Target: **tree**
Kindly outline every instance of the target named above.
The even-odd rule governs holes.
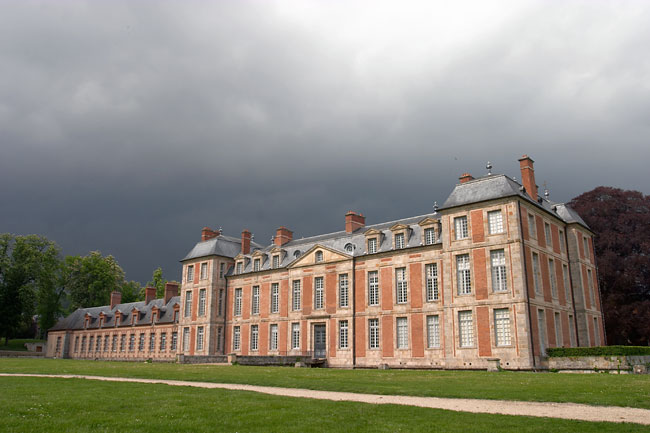
[[[138,301],[144,299],[142,295],[142,289],[140,283],[136,281],[131,281],[127,282],[125,281],[121,289],[122,296],[120,301],[123,303],[128,303]]]
[[[599,278],[608,344],[625,344],[650,345],[650,196],[644,196],[641,192],[624,190],[608,187],[598,187],[573,199],[569,205],[577,211],[596,234],[595,243]]]
[[[153,271],[152,281],[147,282],[147,287],[156,287],[156,298],[160,298],[164,297],[164,289],[167,282],[163,277],[163,275],[161,267],[159,267]],[[144,299],[144,293],[141,298]]]
[[[124,272],[115,259],[110,255],[105,257],[98,251],[92,251],[86,256],[66,256],[64,263],[64,275],[65,287],[70,297],[72,310],[79,308],[106,305],[110,303],[110,295],[112,291],[122,289],[125,283],[125,276]]]
[[[30,327],[35,310],[41,315],[41,327],[46,328],[52,325],[59,312],[60,304],[59,300],[62,292],[58,286],[58,278],[60,267],[59,248],[55,243],[37,235],[17,236],[5,233],[0,235],[0,335],[5,337],[5,343],[23,329]]]

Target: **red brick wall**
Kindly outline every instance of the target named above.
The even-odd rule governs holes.
[[[548,256],[543,253],[539,253],[542,282],[544,298],[545,302],[552,302],[552,298],[550,286],[549,267]]]
[[[366,339],[366,322],[364,317],[355,317],[355,351],[357,357],[366,357],[366,349],[368,346]]]
[[[424,330],[423,323],[423,317],[421,313],[415,313],[411,315],[412,328],[412,357],[424,357],[424,338],[423,334]]]
[[[307,315],[311,313],[313,304],[312,286],[313,282],[313,277],[309,276],[302,279],[303,287],[302,300],[302,308],[303,314]]]
[[[327,313],[334,314],[336,311],[338,303],[338,276],[335,272],[330,272],[325,275],[325,304]],[[350,287],[351,283],[348,279],[348,291],[350,294]]]
[[[478,209],[480,210],[475,210],[470,212],[471,218],[471,225],[472,239],[473,243],[482,242],[485,240],[484,232],[483,219],[483,209]]]
[[[393,331],[393,320],[392,316],[382,316],[380,334],[381,332],[382,350],[382,357],[394,357]]]
[[[259,342],[258,347],[259,355],[267,355],[269,346],[269,335],[268,322],[261,322],[259,325]]]
[[[266,318],[269,316],[270,308],[270,283],[266,282],[261,284],[260,289],[260,314],[261,318]]]
[[[484,248],[478,248],[473,250],[474,274],[474,282],[476,294],[476,299],[479,300],[487,299],[488,295],[487,285],[486,264],[486,255]]]
[[[541,217],[536,215],[535,217],[536,223],[536,230],[538,243],[540,247],[545,248],[546,247],[545,234],[543,221]]]
[[[559,303],[563,306],[567,304],[566,299],[566,292],[565,288],[561,261],[556,259],[554,261],[557,289],[558,287],[558,295]]]
[[[302,321],[301,324],[301,347],[303,352],[310,350],[308,344],[309,335],[308,332],[308,324],[306,321]]]
[[[422,263],[413,263],[409,265],[409,274],[410,282],[409,286],[411,290],[410,303],[413,308],[422,308]]]
[[[534,299],[535,297],[534,279],[533,275],[532,254],[530,247],[525,247],[526,272],[527,283],[529,295],[530,299]]]
[[[288,350],[288,322],[284,321],[279,323],[278,330],[279,336],[278,349],[281,354],[285,354]]]
[[[486,306],[478,306],[476,309],[477,323],[479,356],[491,356],[491,336],[490,327],[489,308]]]
[[[250,342],[249,338],[250,332],[250,325],[248,324],[242,324],[241,327],[241,354],[244,355],[248,355]]]
[[[366,284],[367,286],[366,277],[366,271],[362,270],[355,270],[355,310],[357,312],[361,312],[365,311],[366,301]],[[354,332],[358,332],[358,328],[357,330]]]
[[[249,319],[251,310],[251,298],[252,286],[248,285],[243,287],[242,292],[242,319]]]
[[[529,233],[528,218],[528,214],[525,208],[521,207],[521,220],[523,233],[522,234],[524,240],[529,240]]]
[[[284,279],[280,281],[280,301],[279,312],[282,317],[287,317],[288,313],[289,297],[289,280]]]
[[[393,268],[385,267],[380,269],[380,279],[381,301],[381,305],[383,310],[391,310],[393,306],[392,288],[393,284],[392,269]]]
[[[551,228],[553,247],[553,251],[558,254],[561,252],[559,240],[559,232],[558,228],[555,224],[551,224]]]
[[[571,338],[570,333],[569,322],[568,313],[566,312],[562,312],[561,315],[562,326],[563,336],[564,347],[570,347],[571,343]]]

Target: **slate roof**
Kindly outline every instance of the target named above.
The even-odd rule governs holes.
[[[544,198],[538,196],[538,201],[532,200],[525,191],[522,185],[504,174],[496,174],[482,177],[471,180],[465,183],[457,184],[452,192],[442,206],[441,210],[448,209],[468,204],[508,197],[518,197],[542,209],[567,223],[577,223],[590,230],[589,227],[575,211],[563,203],[556,203]]]
[[[216,255],[233,258],[239,254],[241,250],[241,239],[236,238],[229,236],[221,235],[206,241],[199,241],[194,247],[181,261],[214,255]],[[251,248],[261,248],[263,246],[251,241]]]
[[[180,296],[173,297],[165,304],[163,298],[153,300],[147,304],[143,301],[119,304],[112,309],[108,306],[103,306],[78,309],[68,316],[58,321],[49,331],[64,330],[91,329],[99,329],[99,321],[100,313],[104,312],[105,318],[101,329],[115,327],[115,317],[118,310],[122,316],[118,328],[127,327],[131,327],[133,314],[137,314],[134,326],[152,324],[152,313],[154,306],[158,308],[159,312],[155,324],[165,324],[174,323],[173,318],[174,306],[178,304],[180,307]],[[84,328],[86,314],[90,314],[90,320],[87,328]]]

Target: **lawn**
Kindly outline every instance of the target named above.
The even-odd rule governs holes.
[[[308,432],[343,431],[368,432],[550,432],[647,432],[649,427],[631,424],[595,423],[555,419],[467,413],[393,405],[377,405],[348,402],[338,402],[271,396],[249,392],[200,389],[153,384],[96,382],[79,379],[12,378],[0,378],[0,431],[7,432],[156,432]]]
[[[312,369],[307,368],[193,365],[72,360],[0,358],[0,372],[11,373],[81,374],[88,375],[167,379],[246,384],[366,393],[403,395],[561,402],[570,402],[600,405],[626,406],[650,409],[650,375],[570,374],[519,372],[507,372],[491,373],[480,371],[366,370]]]
[[[9,340],[8,344],[4,338],[0,338],[0,351],[4,350],[13,351],[27,351],[27,348],[23,345],[26,343],[37,343],[39,342],[46,343],[46,340],[34,339],[13,339]]]

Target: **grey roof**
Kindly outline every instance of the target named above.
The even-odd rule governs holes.
[[[223,235],[220,235],[209,240],[198,242],[193,248],[181,261],[214,255],[215,255],[233,258],[241,252],[241,239]],[[254,242],[251,242],[251,248],[262,248],[262,246]]]
[[[115,316],[118,310],[123,316],[118,327],[131,327],[133,313],[137,315],[134,325],[152,325],[152,312],[154,306],[158,308],[159,312],[156,324],[174,323],[173,311],[176,304],[180,305],[180,296],[173,297],[165,304],[163,299],[155,299],[145,305],[145,301],[140,301],[129,303],[117,304],[113,309],[109,306],[103,306],[78,309],[66,317],[58,321],[49,331],[84,329],[84,325],[86,314],[90,314],[90,321],[86,329],[99,329],[99,316],[103,311],[105,318],[102,329],[106,328],[115,327]]]
[[[280,258],[279,267],[286,267],[298,259],[306,252],[318,245],[345,254],[356,257],[366,255],[366,239],[365,232],[371,229],[380,231],[382,235],[379,240],[377,253],[392,251],[394,240],[390,228],[396,224],[402,224],[409,227],[409,234],[405,240],[405,248],[411,248],[423,245],[423,229],[418,223],[428,217],[439,221],[440,215],[436,213],[412,217],[366,226],[351,233],[343,231],[303,238],[295,239],[279,247],[273,244],[266,246],[258,251],[262,253],[260,271],[271,269],[272,264],[271,251],[275,248],[280,248],[283,252]],[[254,251],[244,256],[246,261],[242,273],[252,272]],[[228,275],[232,275],[233,269],[232,267]],[[351,252],[345,248],[352,248]]]
[[[584,222],[576,212],[565,204],[559,203],[555,203],[545,198],[537,197],[537,200],[533,200],[525,191],[521,184],[503,174],[485,176],[463,183],[457,184],[452,192],[443,205],[441,210],[448,209],[468,204],[508,197],[518,197],[542,209],[567,223],[578,223],[589,229],[588,225]]]

